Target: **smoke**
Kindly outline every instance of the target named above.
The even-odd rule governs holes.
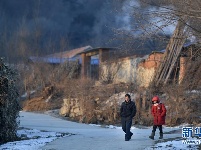
[[[140,18],[133,17],[133,14],[137,13],[142,15],[146,8],[142,8],[138,0],[28,0],[0,0],[0,12],[1,16],[0,21],[0,35],[5,35],[0,37],[0,42],[1,54],[7,54],[12,51],[12,54],[19,53],[20,46],[27,48],[27,54],[35,55],[39,55],[56,52],[63,50],[68,50],[79,47],[89,45],[93,47],[116,47],[122,44],[125,44],[126,36],[128,35],[121,35],[122,41],[118,40],[118,35],[114,32],[119,30],[136,36],[142,33],[138,28],[140,24],[144,24],[143,19],[139,17]],[[27,33],[22,35],[21,33]],[[4,44],[6,40],[6,44]]]
[[[120,11],[115,15],[116,19],[117,29],[115,33],[116,33],[116,37],[120,37],[118,38],[123,40],[119,43],[122,48],[128,50],[131,55],[131,53],[136,54],[146,54],[152,51],[164,49],[169,39],[169,35],[173,34],[174,28],[175,26],[174,21],[170,21],[170,17],[171,11],[156,7],[148,5],[144,5],[144,3],[140,3],[140,1],[136,0],[126,0],[122,2],[121,8],[119,8]]]
[[[120,12],[117,16],[116,14],[116,20],[118,24],[121,24],[120,28],[127,31],[132,31],[132,24],[131,26],[132,22],[133,14],[136,9],[134,8],[138,8],[139,10],[140,6],[137,0],[127,0],[123,2],[122,9],[121,14]]]
[[[126,30],[130,32],[135,35],[139,36],[143,31],[147,29],[150,30],[147,32],[152,33],[161,33],[165,34],[170,35],[172,34],[174,30],[176,25],[175,22],[176,22],[171,15],[171,9],[166,9],[166,8],[170,8],[170,6],[165,6],[167,7],[165,8],[147,5],[148,6],[143,6],[143,3],[141,3],[137,0],[125,0],[122,7],[122,11],[121,15],[116,16],[118,21],[119,22],[123,22],[123,27],[122,25],[121,29]]]
[[[116,21],[115,15],[113,11],[113,3],[106,0],[56,0],[28,0],[30,1],[22,0],[0,0],[0,14],[3,14],[4,17],[0,19],[2,28],[0,29],[0,33],[7,32],[2,30],[4,26],[5,27],[9,27],[9,32],[13,33],[18,32],[19,29],[23,27],[24,28],[29,29],[30,34],[34,34],[34,32],[40,32],[41,43],[45,43],[49,38],[54,39],[55,42],[59,42],[59,37],[65,37],[69,44],[70,48],[88,45],[97,46],[107,46],[107,40],[113,35],[111,28],[118,28]]]

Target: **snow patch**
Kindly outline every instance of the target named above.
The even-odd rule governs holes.
[[[17,141],[13,142],[9,142],[5,144],[1,145],[0,144],[0,149],[3,150],[9,149],[16,150],[34,150],[38,149],[43,146],[50,142],[51,142],[56,139],[63,137],[69,136],[72,134],[64,133],[52,132],[42,131],[35,129],[26,129],[22,128],[24,129],[19,129],[17,132],[17,136],[24,140]]]

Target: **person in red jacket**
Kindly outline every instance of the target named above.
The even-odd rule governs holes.
[[[153,122],[154,126],[153,124],[153,129],[151,135],[149,137],[150,139],[154,139],[155,133],[155,132],[158,126],[160,132],[160,136],[159,139],[162,139],[163,138],[163,134],[162,125],[166,124],[165,123],[166,109],[164,105],[165,104],[160,103],[160,100],[158,96],[154,96],[152,99],[152,104],[151,113],[154,118]]]

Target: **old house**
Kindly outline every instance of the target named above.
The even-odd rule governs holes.
[[[97,79],[99,78],[100,66],[99,64],[101,64],[109,59],[110,55],[110,51],[116,50],[113,48],[101,48],[103,47],[97,48],[93,48],[90,46],[86,46],[84,47],[83,47],[71,50],[60,52],[48,55],[41,57],[37,57],[33,56],[29,58],[29,62],[30,61],[34,63],[45,63],[50,64],[56,66],[63,63],[68,61],[69,62],[78,61],[79,65],[80,63],[81,68],[80,72],[81,72],[80,76],[83,78],[88,78]]]
[[[42,61],[47,63],[58,64],[62,63],[66,61],[73,61],[78,60],[81,66],[80,76],[83,78],[89,78],[102,81],[108,83],[118,83],[122,82],[127,83],[134,83],[139,86],[144,87],[148,87],[154,77],[155,72],[161,63],[163,63],[164,55],[165,50],[159,51],[153,51],[151,54],[142,56],[136,55],[131,56],[127,57],[119,58],[114,57],[118,49],[114,48],[93,48],[90,46],[88,46],[75,49],[58,53],[51,54],[41,58],[35,57],[29,58],[33,61]],[[180,82],[181,82],[185,74],[186,64],[187,66],[187,61],[190,57],[193,60],[197,54],[195,49],[198,47],[193,44],[187,44],[183,46],[182,51],[179,57],[173,72],[170,78]]]
[[[103,77],[99,79],[106,81],[109,80],[113,80],[109,82],[112,82],[117,83],[121,82],[128,83],[134,83],[139,86],[144,87],[148,87],[153,79],[157,70],[161,63],[163,63],[164,59],[164,54],[165,50],[161,50],[163,51],[153,51],[151,54],[143,56],[138,56],[136,55],[128,57],[120,58],[114,61],[106,62],[102,64],[102,72],[101,77]],[[190,59],[191,63],[193,61],[199,57],[200,59],[200,46],[199,44],[195,44],[189,43],[191,44],[185,44],[182,49],[178,59],[177,60],[176,64],[170,77],[171,80],[177,83],[180,83],[184,77],[186,72],[187,66]]]

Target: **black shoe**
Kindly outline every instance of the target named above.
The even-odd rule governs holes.
[[[129,140],[130,140],[133,134],[132,132],[131,132]]]
[[[125,141],[129,141],[130,139],[130,138],[126,136],[126,133],[125,136]]]

